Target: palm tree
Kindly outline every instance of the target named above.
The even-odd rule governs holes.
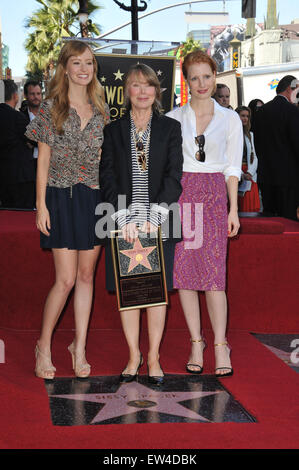
[[[41,5],[40,9],[33,13],[33,15],[26,20],[25,27],[32,30],[29,34],[25,42],[25,48],[28,53],[27,72],[34,74],[38,74],[43,73],[44,81],[47,82],[50,78],[60,51],[64,37],[76,36],[72,29],[78,20],[77,13],[79,8],[79,4],[78,0],[35,0]],[[90,33],[99,34],[101,29],[96,23],[88,22],[88,29]],[[102,7],[96,5],[94,1],[89,0],[88,5],[89,14],[91,15]]]
[[[183,58],[190,52],[194,52],[192,51],[196,50],[200,49],[204,51],[205,49],[201,47],[200,42],[196,40],[195,41],[193,37],[188,37],[186,41],[181,44],[177,51],[177,59],[182,58]]]

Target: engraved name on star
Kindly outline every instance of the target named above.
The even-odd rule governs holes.
[[[89,402],[105,404],[92,420],[90,424],[100,423],[104,421],[138,412],[142,410],[146,410],[173,415],[203,422],[212,422],[205,417],[181,404],[185,401],[223,393],[221,390],[215,391],[174,392],[156,391],[149,388],[137,382],[121,385],[115,393],[72,394],[62,395],[50,395],[53,397]]]
[[[148,255],[154,250],[156,249],[156,246],[148,247],[143,247],[138,237],[134,243],[133,248],[128,250],[120,250],[120,253],[130,258],[130,262],[128,270],[128,273],[132,271],[136,266],[140,264],[149,269],[149,270],[153,270],[148,259]]]

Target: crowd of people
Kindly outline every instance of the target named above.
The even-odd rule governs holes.
[[[238,194],[238,208],[240,213],[252,213],[253,215],[280,216],[295,220],[299,220],[299,200],[296,177],[298,166],[298,140],[295,132],[298,126],[299,93],[295,96],[294,91],[298,85],[295,76],[285,76],[280,82],[277,88],[277,95],[273,100],[266,104],[260,99],[251,100],[247,107],[241,106],[235,109],[243,123],[244,139],[243,148],[242,171]],[[1,122],[0,133],[1,167],[0,207],[5,208],[34,209],[36,205],[36,177],[38,152],[37,143],[25,136],[26,127],[36,116],[42,102],[42,89],[40,83],[34,80],[27,81],[24,86],[24,95],[19,111],[16,108],[19,102],[19,94],[17,86],[12,80],[4,80],[5,94],[5,102],[0,104],[0,118]],[[213,99],[224,108],[233,109],[230,103],[230,88],[222,83],[217,83]],[[273,132],[277,127],[278,122],[280,123],[278,132]]]
[[[86,378],[92,372],[85,353],[94,286],[94,273],[102,244],[106,246],[106,289],[115,292],[109,236],[100,237],[94,228],[101,216],[96,209],[99,203],[108,203],[116,209],[111,217],[127,242],[133,243],[141,232],[148,236],[162,228],[167,290],[177,289],[190,334],[191,350],[186,365],[187,373],[198,374],[203,373],[206,342],[202,331],[198,291],[204,291],[214,337],[215,375],[220,378],[233,375],[227,332],[226,265],[227,240],[237,234],[240,226],[238,211],[256,212],[260,210],[259,187],[262,195],[263,210],[270,215],[282,216],[296,220],[299,203],[297,185],[299,162],[299,143],[296,135],[299,124],[299,110],[293,103],[297,85],[296,77],[286,76],[279,83],[276,97],[266,105],[259,99],[233,110],[230,105],[230,90],[226,85],[216,84],[217,65],[210,56],[200,50],[189,53],[183,61],[183,73],[190,89],[190,101],[184,106],[176,108],[164,115],[161,111],[161,91],[158,77],[151,68],[143,64],[132,65],[126,76],[124,87],[126,112],[122,118],[111,122],[103,88],[97,79],[97,62],[89,44],[78,41],[68,41],[61,50],[56,70],[43,101],[40,84],[32,81],[26,83],[21,111],[17,111],[18,91],[14,81],[5,80],[5,103],[0,105],[1,129],[1,202],[3,207],[36,208],[36,225],[40,233],[40,247],[52,250],[56,278],[45,302],[41,333],[36,345],[36,376],[53,380],[56,369],[51,360],[51,344],[55,327],[70,293],[74,289],[75,336],[68,348],[76,377]],[[165,327],[166,305],[147,307],[149,346],[147,361],[149,381],[157,386],[164,382],[164,373],[160,363],[159,350]],[[135,379],[143,362],[139,344],[140,322],[140,308],[121,311],[121,321],[129,352],[129,360],[120,375],[120,382],[129,382]],[[190,226],[198,231],[204,226],[201,242],[190,245]],[[126,198],[126,207],[118,207],[119,195]],[[167,207],[178,204],[177,218]],[[171,218],[170,230],[163,232],[163,225]],[[185,207],[190,208],[190,221],[186,216]]]
[[[241,180],[239,186],[238,208],[240,213],[252,213],[257,214],[261,213],[265,216],[279,216],[299,221],[299,193],[297,177],[299,168],[299,145],[297,134],[299,123],[299,94],[297,90],[299,82],[295,76],[287,75],[281,79],[277,86],[275,98],[266,104],[260,99],[251,100],[248,106],[239,106],[235,110],[239,115],[243,125],[244,139]],[[215,100],[222,106],[232,109],[230,105],[230,88],[224,84],[217,84],[217,89],[214,95]]]
[[[25,103],[19,111],[16,108],[19,101],[18,87],[13,80],[4,80],[5,102],[0,104],[0,173],[1,180],[0,193],[0,203],[3,208],[22,208],[33,209],[35,206],[35,193],[36,171],[37,146],[25,136],[26,127],[30,121],[37,113],[42,100],[41,86],[36,82],[30,80],[26,85],[24,91]]]

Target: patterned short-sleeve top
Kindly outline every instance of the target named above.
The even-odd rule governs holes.
[[[51,153],[47,185],[62,188],[70,187],[78,183],[82,183],[89,187],[94,189],[99,188],[99,170],[100,156],[99,152],[103,142],[103,129],[105,124],[109,122],[109,108],[106,103],[105,108],[106,118],[100,113],[96,107],[92,105],[93,109],[93,115],[85,127],[81,132],[81,120],[75,109],[70,108],[68,117],[63,126],[64,133],[60,135],[56,132],[51,119],[51,102],[47,100],[43,102],[37,115],[27,127],[25,135],[31,140],[48,144],[51,148]]]

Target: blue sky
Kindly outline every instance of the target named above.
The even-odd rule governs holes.
[[[24,42],[28,33],[23,25],[26,18],[39,8],[39,4],[34,0],[0,0],[0,14],[2,29],[2,41],[10,47],[10,65],[14,76],[24,75],[27,57],[24,47]],[[189,10],[188,0],[185,5],[164,11],[139,21],[139,40],[148,40],[173,41],[178,42],[186,40],[187,26],[184,19],[184,12]],[[92,20],[100,25],[103,33],[130,20],[130,13],[122,10],[111,0],[95,0],[104,7]],[[277,0],[277,9],[279,14],[280,24],[288,24],[295,18],[299,18],[299,0]],[[242,23],[246,21],[241,18],[241,0],[226,0],[226,10],[230,15],[230,23]],[[214,1],[195,4],[192,5],[192,11],[223,11],[223,1]],[[148,7],[145,13],[172,4],[179,3],[179,0],[148,0]],[[267,9],[267,0],[257,0],[257,22],[263,22]],[[131,30],[130,26],[106,37],[118,39],[131,39]],[[122,0],[126,5],[130,5],[130,0]]]

